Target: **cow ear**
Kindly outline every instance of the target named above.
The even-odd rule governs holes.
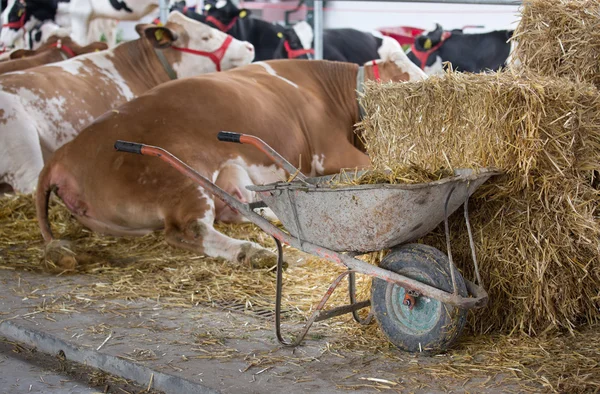
[[[178,35],[170,29],[164,26],[146,25],[142,31],[143,35],[152,43],[155,48],[163,49],[168,47],[174,42],[178,39]],[[138,34],[140,33],[136,25],[136,30],[138,30]]]
[[[243,19],[244,18],[250,15],[250,11],[246,9],[241,9],[238,14],[239,17]]]
[[[35,51],[33,50],[18,49],[10,53],[10,60],[18,59],[28,57],[35,55]]]

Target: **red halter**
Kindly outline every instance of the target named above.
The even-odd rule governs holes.
[[[232,29],[232,28],[235,24],[238,18],[237,16],[233,18],[233,19],[229,24],[225,25],[213,16],[207,16],[205,20],[215,25],[220,30],[224,32],[227,32]]]
[[[186,48],[171,46],[171,48],[179,51],[197,55],[209,57],[213,62],[216,65],[217,71],[221,71],[221,62],[225,54],[233,39],[232,36],[227,35],[227,37],[221,46],[216,50],[212,52],[200,51]]]
[[[372,61],[372,66],[373,72],[375,79],[377,82],[381,82],[381,80],[378,65],[375,60]]]
[[[58,40],[57,42],[49,46],[53,48],[57,48],[66,54],[69,58],[77,56],[76,55],[76,54],[72,49],[67,46],[62,44],[61,40]]]
[[[414,42],[411,46],[411,50],[414,55],[421,63],[421,67],[422,71],[426,67],[427,61],[430,55],[436,50],[443,45],[444,41],[448,39],[453,33],[446,31],[442,33],[441,41],[429,50],[425,51],[418,51],[416,48]]]
[[[24,10],[22,15],[19,20],[19,21],[7,23],[2,25],[3,29],[5,27],[17,29],[17,30],[23,28],[25,24],[26,12],[26,10]]]
[[[291,49],[290,45],[287,39],[284,42],[284,47],[288,55],[289,60],[290,59],[294,59],[301,56],[305,55],[310,54],[314,55],[314,49],[299,49],[295,50]]]

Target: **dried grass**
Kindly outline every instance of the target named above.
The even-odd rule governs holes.
[[[244,267],[233,268],[226,263],[169,247],[160,233],[138,238],[116,238],[97,235],[85,230],[70,215],[65,207],[57,201],[51,202],[50,217],[58,237],[73,240],[73,246],[90,254],[90,260],[67,271],[49,264],[42,259],[43,243],[38,230],[32,196],[0,197],[0,269],[31,271],[44,275],[84,275],[92,281],[90,286],[72,285],[62,280],[65,295],[54,304],[46,302],[32,313],[72,313],[87,307],[95,300],[102,304],[109,299],[160,299],[163,306],[189,308],[200,303],[223,301],[245,304],[248,310],[259,307],[274,308],[274,275],[266,270],[251,270]],[[354,357],[382,357],[398,368],[376,376],[396,384],[395,389],[409,391],[447,384],[453,387],[464,382],[472,390],[501,390],[506,393],[510,386],[517,392],[557,391],[564,392],[591,392],[599,390],[600,360],[598,326],[570,335],[557,335],[551,331],[538,338],[491,335],[477,336],[463,335],[456,346],[446,354],[431,358],[414,357],[394,350],[374,323],[366,328],[355,324],[348,315],[324,323],[330,335],[326,350],[344,359],[342,352],[348,352]],[[304,257],[287,248],[286,255],[293,260],[284,275],[284,308],[297,312],[286,316],[287,322],[300,322],[308,316],[330,283],[341,271],[334,265],[319,259],[308,259],[305,263],[297,264],[296,259]],[[219,226],[220,230],[234,237],[251,239],[268,247],[273,246],[269,237],[253,225]],[[254,355],[248,367],[282,364],[288,362],[299,363],[297,356],[290,360],[271,352]],[[331,305],[339,305],[347,299],[347,286],[341,286],[332,296]],[[370,278],[359,274],[357,280],[362,300],[368,293]],[[367,378],[361,388],[383,389],[387,385]],[[191,357],[219,359],[223,354],[216,351]],[[90,329],[108,335],[109,327],[97,326]],[[352,385],[345,385],[341,380],[339,389],[357,389]],[[215,338],[203,338],[204,343],[214,342]],[[372,255],[370,259],[375,260],[382,256]],[[36,294],[23,294],[34,298]]]
[[[520,331],[533,335],[553,326],[571,329],[581,324],[592,324],[599,321],[600,283],[599,245],[600,225],[597,219],[598,191],[589,184],[600,163],[600,95],[592,85],[574,83],[564,79],[545,78],[531,73],[475,75],[449,73],[443,78],[431,78],[423,82],[366,86],[363,104],[368,115],[363,122],[365,143],[376,170],[400,172],[407,166],[416,165],[431,172],[447,169],[493,167],[503,171],[504,175],[494,178],[479,189],[471,200],[470,211],[481,271],[490,296],[489,306],[471,317],[471,326],[478,332],[500,331],[505,332]],[[452,229],[453,254],[461,271],[472,278],[469,243],[461,219],[457,216]],[[438,231],[424,241],[445,250],[442,233]]]
[[[512,56],[513,65],[522,65],[531,70],[547,76],[565,77],[578,82],[590,82],[600,88],[600,3],[596,0],[530,0],[525,2],[521,10],[521,20],[515,31],[512,39],[517,41],[518,45]]]

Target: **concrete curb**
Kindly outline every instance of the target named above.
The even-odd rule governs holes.
[[[68,360],[92,367],[137,383],[146,387],[152,378],[152,387],[167,393],[197,393],[201,394],[220,393],[218,391],[183,378],[154,370],[143,365],[118,357],[102,353],[92,349],[84,348],[62,340],[50,334],[23,326],[10,321],[0,322],[0,335],[21,343],[34,347],[39,351],[50,354],[55,355],[62,350]]]

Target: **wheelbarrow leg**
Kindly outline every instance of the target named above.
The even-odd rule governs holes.
[[[275,317],[275,324],[276,336],[278,340],[283,346],[294,347],[299,345],[305,337],[314,322],[324,320],[329,318],[356,311],[370,305],[370,301],[368,300],[361,302],[332,309],[327,311],[323,311],[325,305],[334,291],[343,279],[348,275],[355,273],[352,271],[347,271],[343,272],[334,280],[299,334],[295,337],[293,341],[286,341],[281,334],[281,314],[282,282],[283,252],[281,244],[279,240],[274,238],[278,251],[277,274],[276,294]]]
[[[355,306],[356,302],[356,289],[355,276],[355,272],[350,272],[348,277],[349,283],[349,290],[350,304]],[[355,321],[362,325],[369,325],[371,322],[374,315],[372,308],[369,313],[365,319],[362,319],[359,315],[357,310],[352,310],[353,317]]]

